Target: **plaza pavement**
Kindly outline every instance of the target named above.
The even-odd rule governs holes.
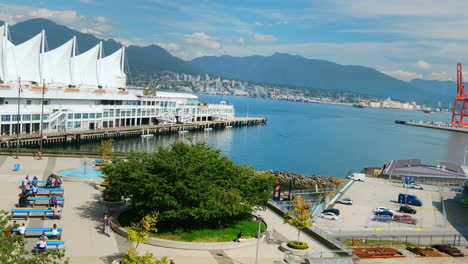
[[[100,230],[102,215],[110,210],[99,203],[100,192],[93,187],[96,181],[78,182],[65,181],[63,187],[65,191],[65,203],[62,220],[46,220],[30,218],[30,221],[17,220],[18,224],[25,222],[27,227],[52,227],[53,223],[64,228],[62,239],[66,243],[64,247],[71,263],[110,263],[124,254],[129,247],[126,239],[113,232],[110,238],[102,234]],[[64,158],[46,157],[42,160],[37,160],[32,157],[20,156],[19,160],[7,156],[0,156],[0,209],[10,211],[17,202],[20,190],[18,187],[25,175],[36,176],[41,180],[45,180],[49,174],[65,169],[77,169],[82,160],[78,158]],[[250,264],[255,262],[256,247],[247,247],[228,250],[183,250],[159,247],[143,244],[137,249],[142,253],[151,252],[160,257],[165,256],[174,258],[177,264]],[[285,224],[281,218],[269,210],[256,212],[263,216],[270,228],[275,230],[273,236],[277,243],[268,243],[264,242],[260,244],[260,263],[272,263],[282,260],[285,254],[278,249],[280,241],[295,240],[297,237],[297,229]],[[300,239],[309,243],[310,249],[316,252],[322,252],[327,251],[306,235],[302,234]],[[27,247],[31,249],[38,238],[27,238]],[[21,168],[17,173],[13,171],[14,164],[20,164]]]

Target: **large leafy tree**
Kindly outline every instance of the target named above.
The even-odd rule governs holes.
[[[133,205],[139,208],[142,216],[153,211],[158,211],[161,222],[182,226],[193,226],[210,224],[219,227],[233,218],[252,212],[256,206],[265,206],[271,194],[271,189],[276,181],[275,177],[269,173],[258,173],[251,167],[244,165],[238,165],[222,154],[220,150],[203,143],[186,143],[178,141],[167,147],[161,147],[154,153],[138,152],[132,152],[124,159],[116,159],[102,168],[108,182],[108,192],[116,192],[132,201]]]

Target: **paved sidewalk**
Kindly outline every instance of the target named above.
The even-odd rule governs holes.
[[[122,257],[129,247],[126,239],[113,232],[110,238],[101,233],[101,221],[103,214],[109,209],[99,203],[100,192],[94,188],[95,181],[79,182],[64,181],[64,185],[66,202],[63,211],[62,220],[49,220],[35,219],[27,221],[27,227],[51,226],[55,223],[64,228],[62,240],[66,242],[64,247],[71,263],[110,263],[114,260]],[[77,158],[52,158],[44,157],[44,160],[37,160],[30,157],[21,157],[17,160],[12,157],[0,156],[0,209],[8,210],[12,209],[17,201],[20,191],[18,187],[26,174],[44,179],[51,173],[66,169],[76,169],[79,165],[81,160]],[[141,253],[152,252],[158,257],[165,256],[174,258],[177,264],[255,264],[256,246],[251,246],[228,250],[184,250],[165,248],[142,244],[138,249]],[[267,210],[257,213],[264,217],[270,229],[275,229],[274,239],[287,240],[297,240],[297,229],[283,223],[283,219],[271,211]],[[262,242],[259,248],[260,263],[272,263],[283,259],[284,253],[279,250],[279,243],[270,243]],[[301,240],[308,242],[311,250],[316,251],[327,251],[305,234],[301,234]],[[31,249],[38,238],[27,238],[27,249]],[[20,164],[21,168],[19,172],[12,171],[14,164]],[[26,221],[18,220],[18,224]]]

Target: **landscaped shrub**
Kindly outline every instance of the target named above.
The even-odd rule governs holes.
[[[292,241],[288,242],[287,246],[294,249],[308,249],[308,244],[306,242],[300,241]]]

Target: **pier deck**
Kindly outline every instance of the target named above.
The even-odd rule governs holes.
[[[187,124],[175,124],[165,125],[161,124],[155,125],[150,125],[130,126],[107,128],[92,130],[70,131],[47,133],[43,133],[43,145],[54,144],[75,143],[87,141],[100,140],[111,138],[119,138],[132,137],[149,134],[156,134],[175,133],[179,131],[201,131],[207,128],[218,129],[222,129],[230,126],[234,127],[260,125],[266,124],[267,120],[265,117],[239,117],[220,121],[200,121]],[[40,138],[40,134],[21,134],[19,137],[19,147],[34,147],[39,146]],[[18,141],[16,135],[5,135],[1,137],[0,147],[15,147]]]
[[[424,123],[409,121],[395,120],[395,123],[400,124],[414,126],[430,128],[435,129],[444,130],[448,131],[464,133],[468,133],[468,129],[466,128],[462,128],[452,127],[448,124],[440,124]]]

